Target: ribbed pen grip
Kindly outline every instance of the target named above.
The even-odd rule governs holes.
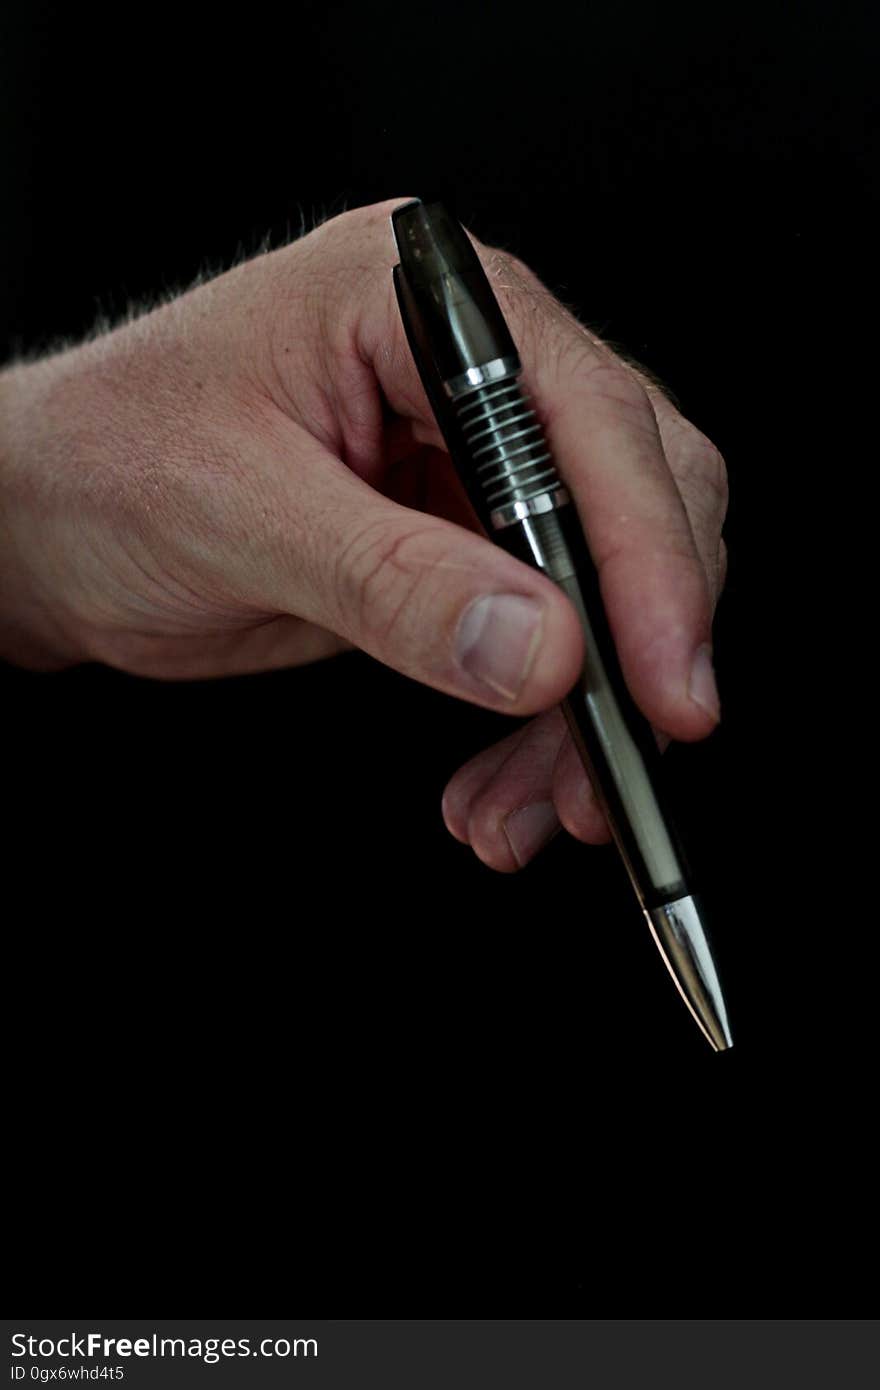
[[[513,502],[529,502],[539,495],[556,491],[562,486],[540,423],[530,402],[530,398],[516,377],[510,377],[478,388],[458,397],[453,403],[458,423],[488,510],[493,513]]]

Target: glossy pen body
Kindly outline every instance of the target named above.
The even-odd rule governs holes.
[[[649,724],[637,708],[625,684],[601,600],[598,579],[575,505],[558,473],[541,426],[520,381],[521,364],[500,308],[469,238],[442,204],[414,201],[396,209],[391,220],[401,262],[394,269],[394,283],[409,345],[452,459],[474,507],[491,539],[521,560],[542,570],[568,595],[580,618],[586,652],[582,675],[563,703],[565,717],[663,958],[695,1020],[713,1047],[720,1050],[732,1045],[726,1009],[698,903],[691,890],[684,857],[664,796],[661,757]]]

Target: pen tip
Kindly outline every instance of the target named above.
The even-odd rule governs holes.
[[[646,916],[664,961],[683,999],[701,1030],[715,1051],[727,1051],[734,1045],[724,998],[701,913],[693,897],[689,896],[655,909],[648,909]]]

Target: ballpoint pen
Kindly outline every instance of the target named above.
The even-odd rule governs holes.
[[[493,291],[467,233],[442,203],[415,199],[395,209],[390,219],[400,261],[393,269],[394,287],[410,349],[456,470],[489,537],[516,557],[546,573],[571,600],[579,616],[586,643],[582,674],[562,704],[565,718],[665,964],[699,1027],[716,1051],[732,1046],[725,1004],[704,923],[703,907],[694,895],[683,851],[664,797],[661,755],[648,722],[637,708],[625,684],[600,595],[599,582],[576,507],[556,467],[538,417],[520,380],[522,365]]]

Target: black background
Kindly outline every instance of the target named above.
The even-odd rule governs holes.
[[[866,644],[849,634],[851,519],[872,445],[859,431],[856,375],[871,335],[878,153],[869,136],[877,33],[867,5],[567,5],[535,7],[310,4],[242,10],[7,5],[2,50],[6,354],[87,330],[99,309],[111,313],[328,213],[394,196],[441,194],[476,235],[517,252],[594,327],[654,370],[726,456],[731,478],[729,586],[715,628],[724,723],[708,743],[669,751],[690,849],[710,887],[737,1048],[712,1056],[672,989],[613,855],[558,838],[523,875],[495,876],[443,830],[439,796],[456,767],[510,725],[353,655],[311,669],[199,685],[162,685],[91,667],[49,677],[4,670],[4,851],[13,1027],[7,1081],[22,1278],[80,1288],[91,1270],[111,1289],[299,1298],[303,1311],[460,1315],[861,1313],[853,1255],[867,1237],[865,1128],[874,1055],[870,1017],[858,997],[871,921],[836,779],[855,757],[836,709],[832,669]]]

